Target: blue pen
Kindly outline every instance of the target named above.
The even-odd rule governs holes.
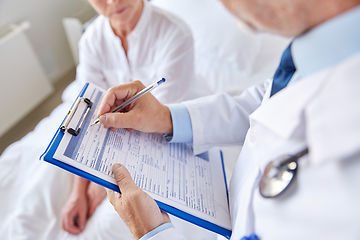
[[[152,84],[139,92],[131,98],[123,103],[112,111],[112,113],[114,113],[125,107],[140,97],[148,92],[149,92],[154,89],[162,83],[166,81],[165,78],[163,78],[158,81]],[[99,118],[98,118],[89,126],[92,126],[98,123],[99,123]]]

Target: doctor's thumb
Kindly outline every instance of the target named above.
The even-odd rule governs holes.
[[[112,166],[112,170],[114,174],[115,178],[116,181],[119,187],[122,194],[123,194],[132,189],[137,188],[136,184],[134,183],[128,170],[122,165],[118,163],[117,163]]]
[[[132,117],[127,115],[129,115],[128,113],[124,114],[124,113],[117,112],[115,113],[107,113],[103,115],[102,114],[99,118],[100,123],[105,126],[115,128],[131,128],[132,126],[133,119],[130,118]]]

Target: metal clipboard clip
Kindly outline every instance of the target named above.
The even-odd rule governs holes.
[[[60,128],[63,132],[67,131],[69,133],[74,136],[77,136],[79,133],[86,117],[90,110],[93,104],[90,99],[82,97],[80,98],[78,98],[72,107],[69,111],[65,120]],[[68,124],[69,124],[77,109],[79,105],[82,100],[87,104],[87,107],[84,112],[83,116],[77,129],[75,130],[72,128],[68,128]]]

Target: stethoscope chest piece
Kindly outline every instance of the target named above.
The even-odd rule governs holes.
[[[259,190],[261,195],[266,198],[272,198],[277,196],[286,190],[294,178],[296,174],[298,167],[298,162],[297,164],[298,159],[308,153],[308,149],[306,149],[293,156],[284,156],[274,161],[269,162],[264,171],[262,178],[261,178]]]
[[[260,192],[263,197],[268,198],[276,197],[280,194],[286,189],[293,179],[297,170],[297,162],[292,162],[283,166],[276,166],[275,161],[271,161],[267,166],[265,170],[262,178],[260,184]]]

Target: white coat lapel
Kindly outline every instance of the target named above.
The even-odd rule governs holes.
[[[323,71],[313,75],[291,85],[287,87],[269,99],[269,95],[267,95],[267,99],[264,99],[263,103],[254,113],[250,115],[250,124],[252,125],[258,123],[263,125],[284,139],[301,137],[303,134],[302,128],[305,127],[303,123],[305,117],[304,112],[305,107],[320,90],[323,82],[326,78],[328,74],[328,71]]]

